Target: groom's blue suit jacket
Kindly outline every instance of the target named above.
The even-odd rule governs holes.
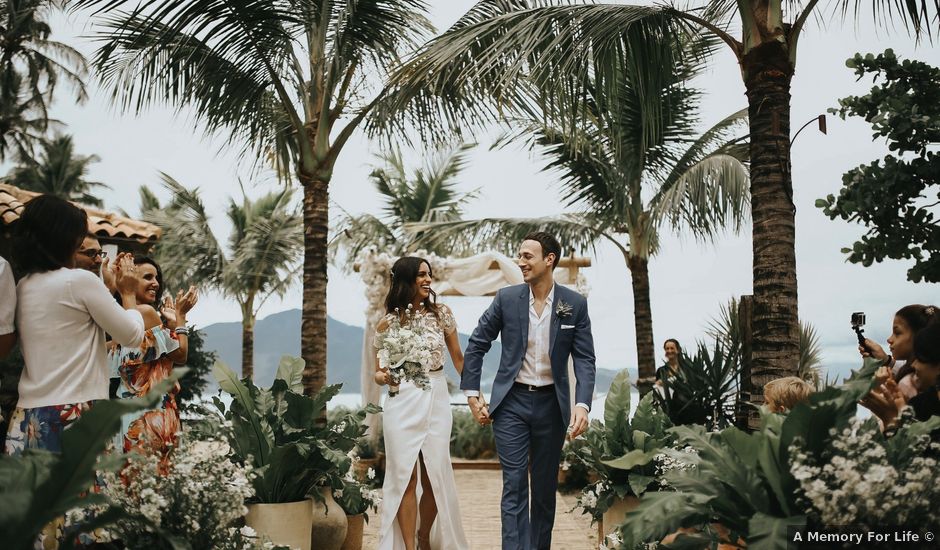
[[[493,302],[480,319],[469,340],[464,359],[464,367],[460,386],[462,390],[479,390],[483,358],[498,335],[501,336],[502,352],[488,410],[493,414],[509,391],[523,364],[528,340],[530,287],[525,283],[500,289]],[[571,406],[568,378],[568,357],[573,358],[576,381],[575,402],[591,406],[595,380],[595,358],[591,326],[586,299],[576,292],[556,284],[551,312],[550,349],[551,366],[555,389],[565,425],[570,422]],[[560,301],[570,306],[571,312],[560,319],[557,313]]]

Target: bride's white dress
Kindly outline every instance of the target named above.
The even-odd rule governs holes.
[[[449,394],[443,369],[429,373],[431,390],[422,390],[409,381],[403,381],[395,398],[386,397],[383,407],[383,425],[386,459],[386,469],[383,490],[381,525],[379,550],[404,550],[405,546],[396,515],[420,452],[432,487],[438,512],[431,533],[431,545],[434,550],[464,550],[469,548],[462,526],[454,476],[449,451],[452,422]],[[442,366],[445,346],[444,336],[457,329],[453,316],[447,306],[441,306],[441,321],[437,321],[431,313],[427,313],[428,337],[435,339],[434,365]],[[422,495],[419,473],[418,486],[418,499]],[[377,335],[376,341],[379,346],[381,338]],[[417,525],[422,525],[419,516]]]

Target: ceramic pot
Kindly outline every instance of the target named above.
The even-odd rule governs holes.
[[[326,504],[313,500],[312,507],[313,520],[310,541],[312,550],[341,550],[346,537],[347,523],[345,512],[334,499],[330,487],[320,487],[319,491]]]
[[[293,549],[306,550],[311,550],[311,529],[313,518],[313,509],[311,505],[311,499],[287,503],[265,504],[247,504],[248,511],[245,517],[245,523],[257,532],[270,538],[275,544],[289,546]]]

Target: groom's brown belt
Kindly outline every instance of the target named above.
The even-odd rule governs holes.
[[[528,391],[533,392],[550,391],[554,391],[554,384],[551,384],[539,386],[521,383],[519,382],[514,382],[513,386],[519,389]]]

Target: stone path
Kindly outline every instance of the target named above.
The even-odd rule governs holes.
[[[471,550],[500,550],[500,532],[499,503],[502,486],[501,472],[497,470],[458,469],[455,474],[462,515],[463,526],[469,540]],[[561,550],[595,550],[597,546],[597,527],[591,525],[589,517],[578,512],[567,512],[574,506],[574,495],[567,495],[558,494],[552,547]],[[365,528],[363,550],[375,550],[378,545],[378,532],[381,514],[376,514],[370,523]]]

